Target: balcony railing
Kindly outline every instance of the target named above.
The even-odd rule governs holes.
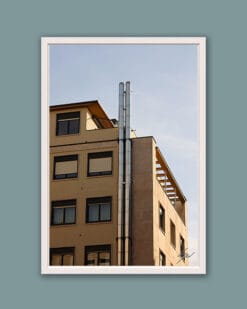
[[[174,207],[182,220],[185,224],[185,217],[184,204],[185,206],[186,199],[181,190],[167,163],[165,160],[158,147],[156,147],[156,177],[160,185],[168,198],[170,202]]]

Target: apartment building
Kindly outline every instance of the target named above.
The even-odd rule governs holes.
[[[120,106],[119,121],[109,119],[98,101],[83,102],[52,106],[50,108],[50,265],[142,265],[185,266],[189,264],[185,252],[188,247],[187,226],[187,213],[186,199],[183,194],[165,159],[152,136],[138,137],[130,130],[129,121],[129,84],[120,83]]]

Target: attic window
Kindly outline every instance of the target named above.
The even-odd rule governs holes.
[[[80,130],[80,112],[70,112],[66,113],[60,113],[56,115],[56,136],[73,134],[78,134]]]

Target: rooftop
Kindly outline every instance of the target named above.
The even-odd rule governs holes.
[[[91,114],[93,119],[94,118],[99,122],[103,129],[104,128],[113,128],[114,126],[111,120],[110,120],[100,104],[96,99],[95,101],[91,101],[72,103],[58,105],[54,105],[50,106],[50,111],[57,111],[69,109],[87,108]]]
[[[186,198],[183,193],[178,184],[173,174],[168,165],[159,148],[157,146],[156,149],[156,176],[159,182],[169,199],[172,203],[173,204],[177,201],[181,201],[182,203],[186,202]]]

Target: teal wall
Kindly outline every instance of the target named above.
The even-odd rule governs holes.
[[[67,1],[12,1],[2,0],[0,7],[0,85],[0,89],[1,177],[1,214],[0,218],[1,256],[1,296],[0,300],[1,308],[66,308],[74,306],[94,308],[99,307],[108,308],[147,308],[171,306],[173,308],[209,308],[219,306],[223,308],[231,308],[245,302],[244,274],[246,252],[245,227],[247,208],[245,195],[246,175],[246,114],[246,69],[247,42],[244,30],[247,24],[245,1],[180,1],[176,0],[130,1],[105,0]],[[207,36],[207,246],[208,276],[40,276],[40,36],[107,36],[117,36],[123,35],[174,36]]]

